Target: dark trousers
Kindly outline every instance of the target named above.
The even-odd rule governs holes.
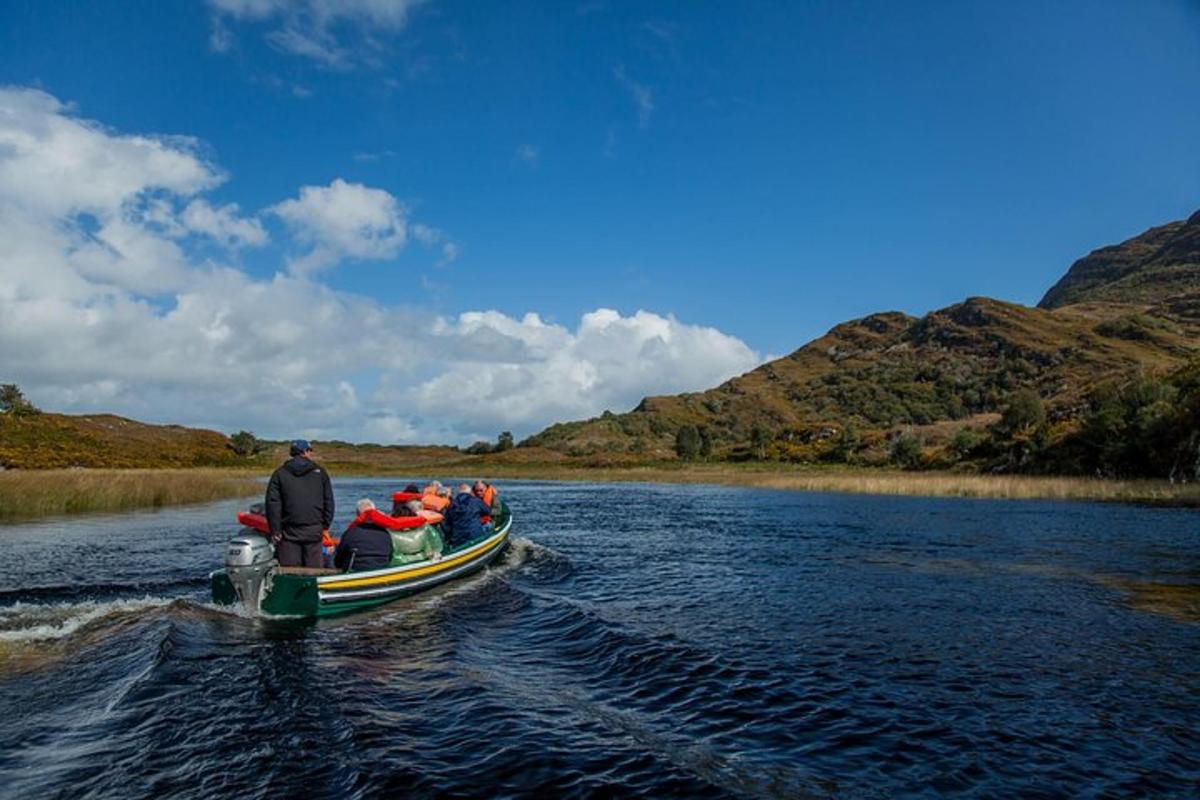
[[[319,568],[324,567],[323,551],[321,541],[311,542],[298,542],[282,539],[276,547],[276,556],[281,566],[298,566]]]

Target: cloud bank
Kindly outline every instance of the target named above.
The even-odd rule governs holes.
[[[301,435],[357,441],[465,443],[509,428],[522,437],[552,422],[632,407],[643,395],[702,389],[755,366],[761,358],[737,338],[646,310],[627,316],[604,308],[585,313],[574,327],[547,322],[535,312],[516,318],[493,310],[439,316],[420,309],[384,305],[365,295],[334,290],[318,280],[324,269],[351,269],[358,260],[389,260],[409,244],[439,247],[445,261],[458,251],[440,230],[413,220],[390,192],[336,179],[327,186],[300,186],[295,194],[253,214],[206,197],[228,178],[190,138],[123,134],[81,117],[54,97],[34,89],[0,88],[0,339],[0,382],[17,382],[43,408],[72,412],[111,411],[151,421],[201,425],[280,438]],[[272,218],[287,238],[279,244],[292,255],[271,278],[255,277],[236,265],[236,252],[265,245]]]

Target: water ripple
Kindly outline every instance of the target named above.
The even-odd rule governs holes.
[[[207,603],[206,576],[220,556],[232,504],[8,529],[0,534],[10,559],[0,572],[0,777],[6,796],[181,797],[300,795],[314,797],[599,795],[727,797],[1068,796],[1189,795],[1200,782],[1200,645],[1193,608],[1200,556],[1191,516],[1174,511],[1081,505],[800,495],[709,487],[571,485],[531,482],[506,486],[521,532],[502,560],[481,574],[374,611],[320,622],[262,620]],[[338,481],[340,508],[365,495],[384,499],[397,481]],[[60,546],[80,555],[67,565],[54,560]]]

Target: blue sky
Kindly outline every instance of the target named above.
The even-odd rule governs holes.
[[[146,137],[195,157],[210,177],[174,183],[157,172],[93,207],[64,189],[48,220],[88,238],[110,218],[138,217],[138,235],[162,238],[122,249],[130,234],[100,234],[101,243],[127,258],[170,245],[178,250],[177,278],[99,279],[80,266],[93,290],[76,296],[42,285],[48,297],[96,312],[117,285],[124,300],[151,309],[140,323],[153,331],[218,268],[232,270],[275,316],[295,291],[340,298],[316,332],[340,346],[300,369],[304,348],[223,346],[198,357],[229,365],[235,351],[265,371],[286,357],[314,412],[289,417],[311,434],[394,440],[466,440],[504,425],[525,434],[556,418],[630,407],[644,393],[699,389],[799,346],[842,320],[889,308],[918,314],[979,294],[1033,304],[1080,254],[1197,210],[1200,172],[1200,4],[1183,2],[939,3],[513,3],[287,0],[87,4],[7,1],[0,8],[0,83],[59,103],[9,116],[30,132],[42,117],[74,121],[118,151],[123,137]],[[194,384],[14,356],[8,367],[43,405],[74,411],[108,408],[149,418],[287,435],[263,385],[257,395],[193,403]],[[368,304],[398,352],[446,348],[447,356],[398,366],[352,346],[353,308]],[[245,226],[238,241],[183,219],[184,208],[196,198]],[[473,358],[460,354],[481,327],[517,344]],[[145,205],[164,193],[187,231],[171,234]],[[434,397],[472,394],[495,401],[480,415],[466,401],[440,408]],[[119,337],[90,357],[116,365],[130,358]],[[564,398],[558,404],[512,398],[517,385]],[[542,344],[526,313],[567,338]],[[569,362],[547,366],[548,353],[567,347]],[[384,214],[380,229],[347,210]],[[58,149],[44,138],[29,146],[44,154]],[[237,315],[206,304],[215,320]],[[279,289],[280,275],[304,286]]]

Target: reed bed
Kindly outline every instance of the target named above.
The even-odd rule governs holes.
[[[720,464],[676,465],[661,464],[586,468],[569,465],[526,465],[484,470],[497,476],[587,481],[635,481],[681,483],[708,483],[803,491],[939,497],[1075,500],[1200,507],[1200,485],[1147,480],[1119,480],[1065,476],[1019,476],[853,469],[840,470],[757,464],[747,465]]]
[[[91,469],[85,470],[0,471],[0,521],[85,512],[108,512],[205,502],[232,497],[261,495],[264,486],[250,475],[217,469],[168,469],[124,470]]]
[[[1191,485],[1181,486],[1155,481],[1124,481],[1078,477],[886,473],[868,475],[852,474],[832,474],[757,476],[749,483],[769,488],[860,493],[884,495],[904,495],[1015,499],[1091,500],[1161,504],[1200,505],[1200,490]]]

